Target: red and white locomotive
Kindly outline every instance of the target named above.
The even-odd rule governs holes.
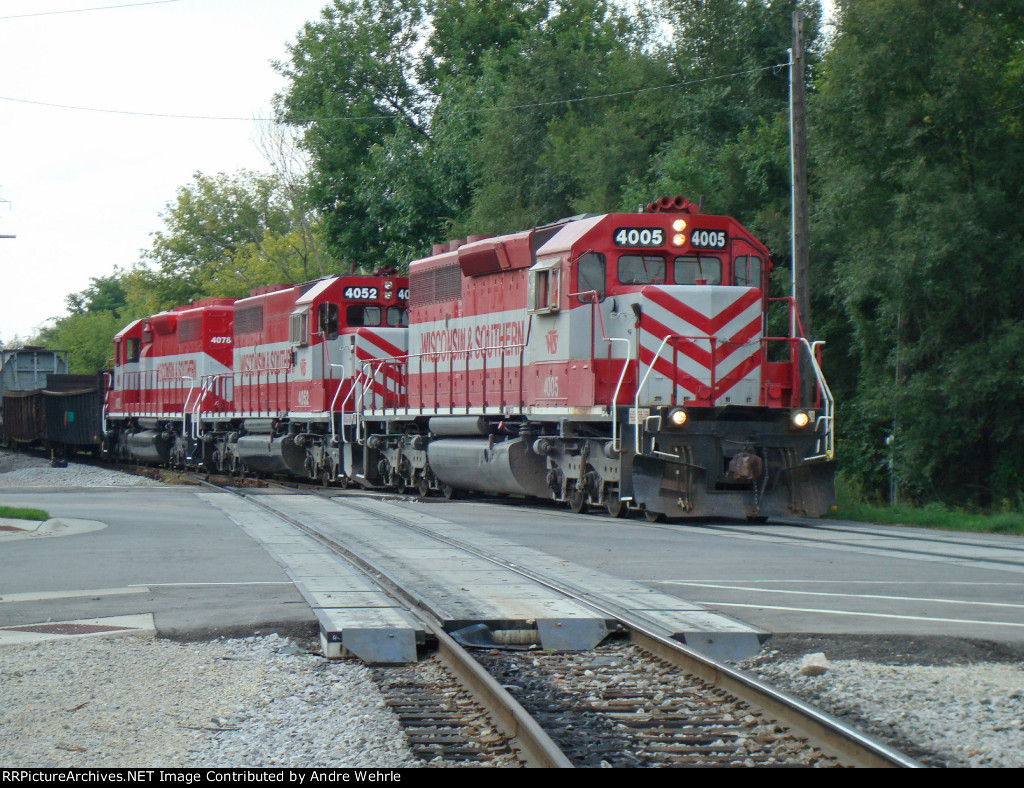
[[[410,263],[409,276],[333,277],[297,287],[269,289],[232,304],[205,302],[133,324],[118,336],[118,362],[108,408],[108,426],[117,446],[139,458],[241,472],[280,473],[374,487],[534,496],[567,502],[574,511],[601,505],[614,515],[641,510],[651,519],[689,515],[748,517],[825,513],[833,501],[833,401],[816,360],[816,346],[797,334],[773,339],[766,333],[768,252],[741,224],[727,217],[705,215],[682,197],[653,202],[645,213],[584,216],[505,236],[472,238],[435,247],[432,256]],[[213,324],[221,308],[232,314],[230,369],[224,370],[217,335],[206,338],[207,358],[196,357],[197,348],[153,348],[172,315],[179,325],[198,311]],[[124,390],[155,368],[175,394]],[[133,368],[126,345],[134,335],[141,337],[143,368]],[[801,367],[813,376],[811,400],[801,400]],[[163,404],[143,413],[141,403]]]

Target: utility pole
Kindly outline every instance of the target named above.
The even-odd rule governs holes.
[[[792,16],[793,47],[790,51],[790,110],[792,193],[792,293],[799,318],[805,336],[809,338],[812,334],[808,283],[809,229],[807,183],[807,165],[805,89],[804,13],[798,10]],[[814,379],[808,364],[801,362],[802,402],[808,402],[813,395]],[[791,330],[796,336],[796,325]]]

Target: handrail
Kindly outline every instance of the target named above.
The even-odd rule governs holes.
[[[820,340],[812,343],[800,336],[800,343],[807,351],[822,397],[824,412],[816,421],[815,430],[820,424],[824,429],[824,433],[817,443],[819,454],[803,458],[808,461],[822,459],[831,461],[834,456],[834,398],[821,370],[816,358],[816,351],[826,343]]]
[[[186,380],[190,381],[189,392],[185,399],[182,406],[181,429],[182,436],[185,437],[187,432],[187,413],[192,393],[195,387],[195,380],[190,376],[186,376],[182,375],[182,380]],[[159,396],[155,405],[160,406]]]
[[[199,437],[199,423],[203,410],[203,403],[207,395],[212,389],[214,380],[217,375],[211,374],[200,379],[204,381],[198,398],[193,406],[192,415],[193,416],[191,433],[194,440],[198,441]]]
[[[107,428],[107,399],[112,389],[112,372],[102,372],[103,390],[101,398],[101,432],[105,437],[110,434]]]
[[[449,376],[455,375],[454,363],[457,358],[464,356],[466,362],[467,386],[469,373],[481,372],[481,407],[486,408],[488,392],[487,385],[487,356],[492,351],[500,353],[502,361],[500,367],[502,376],[499,391],[500,402],[497,407],[507,407],[508,399],[504,388],[505,356],[519,353],[519,385],[520,405],[522,397],[524,361],[522,355],[527,343],[516,343],[505,345],[493,345],[455,350],[417,353],[385,358],[363,360],[359,378],[363,384],[356,399],[356,413],[361,412],[366,389],[387,366],[392,365],[400,372],[404,366],[406,373],[406,398],[408,398],[408,382],[410,362],[414,359],[418,359],[419,396],[422,401],[423,358],[431,358],[435,369],[445,360],[449,360]],[[471,370],[467,368],[473,354],[480,354],[483,363],[479,370]],[[383,398],[381,409],[387,409],[388,382],[385,376]],[[449,391],[450,407],[454,410],[454,391]],[[470,393],[467,387],[465,408],[469,410]],[[436,399],[438,387],[435,382],[434,393]],[[424,408],[421,400],[420,409]],[[347,404],[348,398],[342,404]]]
[[[343,364],[335,364],[328,360],[329,366],[333,369],[340,369],[341,373],[339,378],[337,387],[331,403],[330,412],[332,443],[336,443],[337,437],[335,423],[334,413],[338,398],[341,392],[343,383],[345,378],[345,369]],[[342,429],[342,434],[344,439],[344,429]]]
[[[654,368],[653,359],[642,380],[638,381],[634,399],[634,421],[635,431],[634,449],[637,454],[641,454],[640,439],[640,435],[639,400],[641,392]],[[659,358],[662,350],[672,335],[666,335],[659,346],[653,357],[655,359]],[[638,354],[638,364],[639,362],[639,352]]]
[[[591,337],[593,337],[593,326],[594,320],[593,315],[597,313],[597,322],[600,328],[602,341],[610,343],[617,342],[622,342],[626,344],[626,353],[621,372],[610,405],[612,420],[613,452],[622,453],[621,442],[618,430],[617,417],[618,411],[617,407],[618,397],[631,361],[632,341],[623,337],[610,337],[606,336],[602,314],[598,308],[598,292],[593,290],[574,293],[569,293],[568,297],[587,295],[593,295],[593,299],[590,301],[592,318]],[[592,365],[596,361],[592,343]]]

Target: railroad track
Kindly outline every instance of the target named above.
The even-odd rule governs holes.
[[[386,698],[402,722],[417,753],[425,759],[545,766],[759,765],[872,766],[918,766],[912,759],[785,693],[723,663],[708,658],[653,630],[648,623],[589,592],[514,564],[471,545],[436,534],[410,520],[391,515],[388,520],[515,571],[597,609],[620,625],[614,639],[591,651],[555,653],[532,650],[479,650],[476,660],[435,623],[425,622],[438,651],[433,662],[400,668],[375,669]],[[360,562],[348,549],[257,494],[211,485],[241,496],[291,523],[350,561]],[[364,567],[393,595],[424,619],[414,591],[393,586],[376,568]],[[360,510],[358,498],[330,496],[337,506]]]

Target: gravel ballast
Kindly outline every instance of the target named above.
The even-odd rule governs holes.
[[[808,653],[797,659],[784,654],[793,651],[792,643],[782,650],[773,650],[771,640],[765,653],[739,664],[742,669],[902,751],[927,766],[1024,768],[1024,665],[1020,662],[974,662],[969,664],[918,664],[903,658],[880,662],[857,659],[830,659],[822,652]],[[863,644],[854,638],[848,644],[838,637],[833,644],[838,651],[864,650]],[[931,655],[937,662],[945,663],[952,659],[939,652]],[[885,641],[876,644],[879,654],[887,649]],[[779,637],[780,642],[802,638]],[[828,667],[821,671],[813,666],[822,664]],[[947,644],[956,652],[956,642]]]
[[[404,736],[365,667],[353,661],[328,661],[277,635],[197,643],[181,643],[132,637],[90,637],[0,648],[0,767],[363,767],[392,768],[424,765],[410,754]]]
[[[0,451],[0,488],[135,486],[159,485],[159,483],[146,477],[90,465],[70,462],[63,468],[52,467],[49,461],[33,455],[4,451]]]

